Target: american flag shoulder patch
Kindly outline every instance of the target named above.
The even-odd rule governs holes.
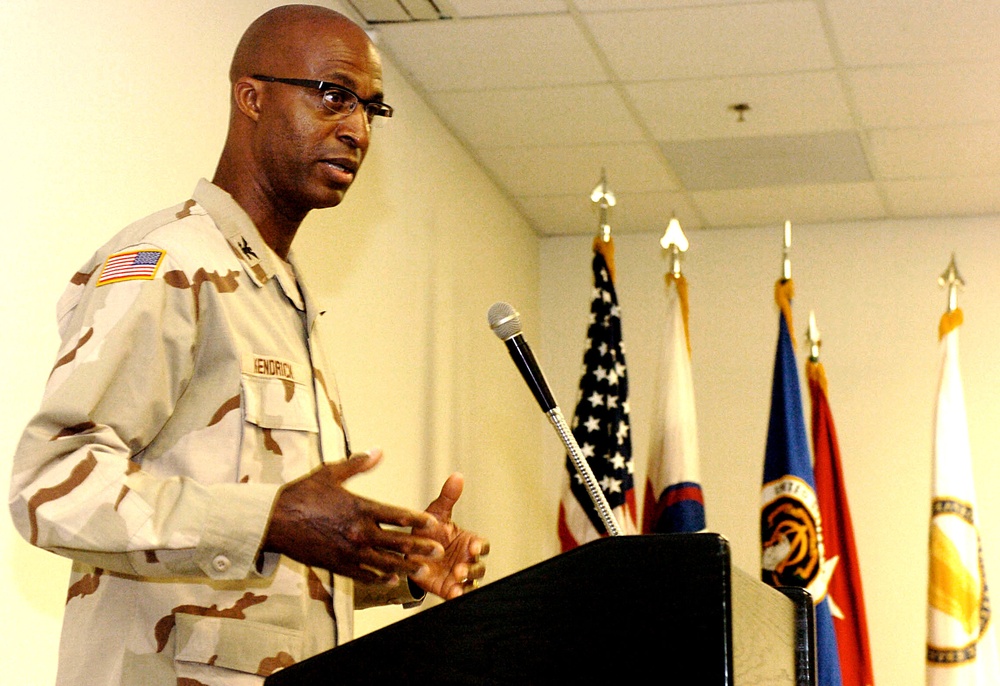
[[[131,250],[112,254],[106,260],[99,275],[96,285],[98,287],[108,284],[131,280],[149,280],[153,279],[166,253],[162,250],[150,249],[143,250]]]

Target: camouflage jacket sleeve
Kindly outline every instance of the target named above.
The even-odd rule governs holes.
[[[279,483],[238,483],[236,479],[196,479],[182,470],[145,469],[146,452],[168,424],[186,421],[176,408],[184,395],[202,393],[191,384],[199,366],[212,363],[196,310],[199,302],[189,291],[168,285],[163,275],[184,273],[166,252],[151,246],[137,248],[161,253],[163,264],[154,278],[132,280],[95,287],[99,266],[75,279],[60,304],[61,350],[46,387],[41,409],[26,428],[15,455],[10,498],[12,517],[19,531],[31,543],[91,565],[124,574],[143,576],[205,576],[217,579],[240,579],[269,571],[255,568]],[[216,454],[186,455],[187,461],[210,463]],[[189,433],[203,429],[192,418]],[[205,441],[193,443],[203,450]]]

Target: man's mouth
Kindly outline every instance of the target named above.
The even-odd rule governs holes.
[[[342,162],[332,161],[326,161],[326,165],[327,164],[335,169],[343,172],[352,174],[356,173],[356,167]]]
[[[323,160],[323,164],[330,170],[331,175],[340,183],[350,183],[354,178],[357,171],[358,165],[352,161],[343,159],[330,159]]]
[[[350,174],[358,174],[358,162],[348,157],[332,157],[322,161],[335,169]]]

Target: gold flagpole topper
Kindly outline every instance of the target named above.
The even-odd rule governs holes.
[[[947,288],[948,296],[947,312],[953,312],[958,309],[957,298],[957,294],[959,289],[965,286],[965,283],[958,271],[953,252],[947,269],[938,278],[938,282],[940,286]]]

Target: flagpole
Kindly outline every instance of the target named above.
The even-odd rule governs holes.
[[[958,290],[966,285],[958,271],[953,252],[950,262],[946,269],[938,278],[939,285],[946,288],[948,298],[946,310],[942,316],[939,325],[939,338],[943,338],[947,332],[962,324],[963,314],[957,303]]]
[[[784,226],[783,255],[782,281],[788,281],[792,278],[790,254],[792,233],[791,228],[791,222],[786,219]]]
[[[814,310],[810,310],[809,320],[806,337],[806,341],[809,347],[809,361],[813,363],[819,363],[820,359],[821,335],[817,327]]]
[[[613,193],[607,186],[606,176],[604,168],[602,168],[600,181],[597,186],[593,189],[591,196],[591,201],[598,204],[599,216],[598,236],[605,244],[611,240],[611,229],[608,217],[609,214],[608,209],[616,205],[616,199]]]
[[[689,243],[681,228],[679,221],[674,215],[670,221],[660,242],[661,247],[668,252],[671,262],[670,271],[668,275],[678,280],[682,275],[681,266],[681,253],[686,252],[689,246]]]
[[[791,222],[786,220],[784,224],[782,260],[782,273],[775,285],[775,299],[780,308],[788,329],[790,338],[794,341],[794,331],[791,307],[791,301],[794,296],[794,285],[792,279],[792,274],[790,254],[792,238]]]
[[[958,310],[957,299],[957,294],[960,287],[964,287],[965,283],[957,269],[954,252],[948,266],[938,279],[939,285],[947,288],[948,299],[948,303],[946,312],[950,313]]]

